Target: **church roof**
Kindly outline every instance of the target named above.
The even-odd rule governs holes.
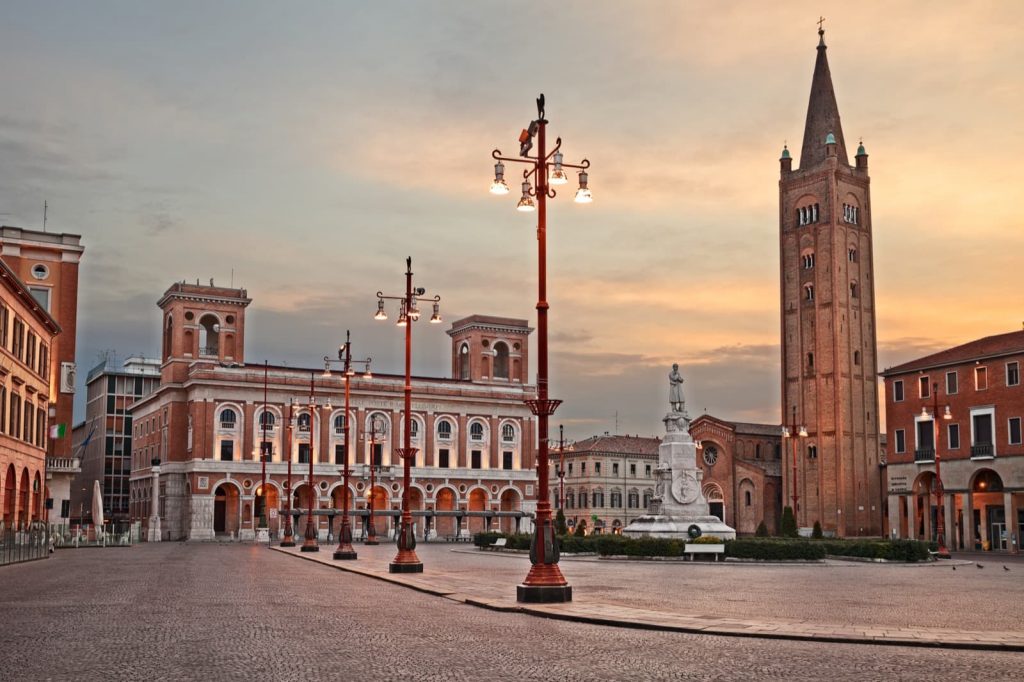
[[[824,163],[826,156],[825,140],[831,133],[835,138],[838,161],[842,164],[849,165],[836,99],[826,53],[827,49],[823,38],[824,30],[819,30],[820,37],[812,82],[799,167],[803,170],[815,168]]]
[[[1024,352],[1024,330],[990,336],[979,339],[890,368],[880,374],[884,377],[888,377],[928,369],[959,364],[972,361]]]
[[[587,452],[615,454],[657,455],[661,439],[655,438],[634,436],[606,435],[594,436],[578,441],[571,445],[566,447],[566,452],[577,454]],[[550,449],[551,455],[557,455],[557,447]]]

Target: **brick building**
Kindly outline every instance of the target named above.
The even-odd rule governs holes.
[[[43,520],[46,485],[46,448],[48,440],[48,415],[50,402],[53,343],[61,328],[4,260],[0,260],[0,474],[3,478],[0,489],[3,526],[5,530],[23,527],[30,522]]]
[[[265,423],[271,452],[268,462],[267,518],[272,532],[279,532],[288,458],[292,463],[293,507],[307,507],[309,457],[315,462],[313,487],[318,507],[339,509],[345,502],[340,473],[344,454],[344,383],[337,373],[325,378],[322,368],[306,369],[248,363],[245,357],[245,311],[251,302],[245,290],[176,283],[161,298],[163,343],[160,387],[130,406],[133,433],[130,515],[148,522],[153,492],[153,462],[160,462],[157,491],[162,539],[211,539],[219,535],[254,536],[261,468],[258,452]],[[475,315],[453,323],[450,330],[454,377],[413,377],[412,444],[419,449],[412,471],[411,503],[414,510],[497,512],[532,511],[535,483],[535,425],[524,401],[535,389],[524,382],[529,370],[526,339],[531,331],[525,320]],[[394,510],[401,507],[401,463],[395,451],[401,445],[404,376],[376,372],[369,379],[357,374],[351,379],[350,452],[353,474],[347,499],[356,509]],[[444,536],[455,535],[458,521],[449,515],[431,519],[431,532]],[[386,534],[393,528],[393,517],[377,515],[377,533]],[[462,531],[482,530],[484,519],[476,517]],[[355,356],[373,355],[373,350],[354,342]],[[518,524],[505,516],[499,526],[510,531]],[[310,382],[315,390],[316,407],[310,412]],[[321,523],[320,535],[328,534],[326,518]],[[266,376],[267,406],[263,407]],[[426,333],[420,343],[432,343]]]
[[[791,499],[795,486],[799,496],[798,525],[806,529],[819,520],[826,533],[846,536],[882,534],[879,468],[880,464],[871,207],[867,155],[862,144],[858,147],[853,166],[849,162],[821,30],[798,170],[786,148],[780,160],[779,208],[782,377],[782,422],[806,425],[808,436],[801,444],[795,481],[789,467],[783,467],[784,499]]]
[[[1024,330],[986,337],[884,370],[888,453],[888,514],[890,534],[903,538],[936,538],[938,513],[943,513],[946,545],[951,548],[1018,551],[1024,527],[1024,445],[1021,438],[1024,415],[1024,388],[1021,384],[1021,372],[1024,367]],[[935,467],[937,456],[940,466],[943,504],[937,505]],[[940,414],[937,441],[933,414]]]
[[[698,461],[703,471],[703,493],[709,504],[711,513],[736,530],[738,534],[754,534],[762,520],[770,533],[777,533],[782,504],[782,470],[783,460],[781,426],[727,421],[706,414],[692,420],[689,432],[698,445]]]
[[[660,439],[631,436],[612,435],[607,434],[590,437],[565,446],[563,454],[556,445],[550,449],[551,457],[552,484],[550,491],[553,508],[557,509],[560,503],[559,473],[564,462],[564,512],[568,525],[573,526],[585,520],[589,531],[618,533],[635,518],[646,513],[647,506],[654,494],[654,470],[657,466]]]

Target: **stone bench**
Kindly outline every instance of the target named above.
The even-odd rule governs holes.
[[[715,561],[718,561],[720,555],[724,555],[725,549],[724,544],[699,544],[687,543],[684,549],[684,555],[690,555],[690,561],[694,560],[695,555],[700,554],[711,554],[715,555]]]
[[[495,541],[491,546],[496,548],[505,547],[507,542],[507,538],[500,538],[495,540]]]

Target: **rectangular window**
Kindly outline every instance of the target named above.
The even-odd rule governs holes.
[[[300,443],[298,446],[298,463],[302,464],[303,463],[308,464],[310,461],[310,445],[307,443]],[[379,447],[378,445],[373,447]]]
[[[629,468],[629,475],[632,477],[636,477],[636,466],[634,463],[630,463]]]
[[[61,500],[61,507],[60,518],[70,518],[70,507],[71,503],[70,500]]]
[[[1016,386],[1020,384],[1020,374],[1018,362],[1015,361],[1006,363],[1006,386]]]
[[[471,450],[471,468],[476,469],[482,468],[481,454],[482,454],[480,450]]]
[[[1021,427],[1021,418],[1019,417],[1009,418],[1009,444],[1014,445],[1020,445],[1022,442]]]
[[[919,377],[919,398],[926,398],[930,397],[930,385],[928,376]]]
[[[32,296],[40,306],[42,308],[48,312],[50,311],[50,289],[45,287],[29,287],[29,291]]]
[[[972,436],[973,440],[972,445],[990,445],[993,443],[992,432],[992,415],[988,413],[976,414],[972,415],[973,423],[973,432]]]
[[[450,451],[446,448],[441,448],[438,452],[438,466],[441,468],[449,468],[450,464],[449,461],[449,457]]]
[[[335,464],[340,464],[344,465],[345,449],[344,444],[335,444]]]
[[[372,462],[373,466],[380,467],[382,466],[383,456],[383,444],[376,443],[372,445]]]
[[[616,462],[612,464],[612,472],[615,477],[619,474],[619,463]]]
[[[949,395],[958,394],[958,374],[956,371],[946,372],[946,393]]]
[[[917,429],[917,446],[918,450],[927,451],[934,451],[934,425],[932,419],[925,421],[918,421],[916,425]]]
[[[220,443],[220,460],[225,461],[233,461],[234,457],[234,441],[230,440],[222,440]]]
[[[987,367],[975,367],[975,380],[976,390],[983,390],[987,389]]]
[[[513,469],[513,451],[504,451],[502,455],[502,469],[509,470]]]
[[[585,461],[580,463],[580,476],[586,476],[586,465],[587,463]]]
[[[650,477],[651,475],[651,465],[646,463],[645,468],[645,477]]]
[[[595,474],[600,476],[601,472],[601,462],[596,462],[595,465]]]
[[[949,449],[959,449],[960,445],[960,441],[959,424],[947,424],[948,438],[948,445]]]
[[[905,431],[902,429],[896,429],[894,433],[895,447],[895,453],[906,453],[906,446]]]

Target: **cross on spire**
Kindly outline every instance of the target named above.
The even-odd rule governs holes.
[[[820,16],[818,22],[817,22],[819,26],[819,32],[823,32],[823,28],[822,26],[825,19],[823,16]]]

